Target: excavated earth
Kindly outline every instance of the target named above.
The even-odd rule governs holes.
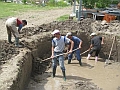
[[[50,60],[46,61],[42,61],[45,59],[51,56],[51,41],[53,37],[52,38],[51,32],[55,29],[59,29],[61,33],[61,35],[65,35],[69,31],[83,40],[83,45],[81,51],[82,52],[89,48],[90,42],[90,38],[89,36],[91,32],[95,32],[99,35],[104,36],[105,40],[105,44],[103,46],[99,57],[102,58],[102,62],[104,62],[108,58],[112,43],[113,43],[113,37],[115,37],[115,40],[111,56],[110,57],[110,63],[117,63],[118,67],[120,66],[119,61],[120,63],[120,30],[120,22],[116,20],[110,23],[105,25],[100,25],[101,21],[99,20],[97,21],[90,18],[89,18],[79,21],[73,20],[59,21],[55,21],[45,24],[35,26],[31,27],[24,27],[21,33],[21,38],[20,43],[24,45],[24,48],[17,48],[12,44],[8,44],[6,40],[1,40],[0,43],[0,90],[39,90],[40,88],[36,89],[32,87],[29,88],[30,82],[30,78],[34,83],[40,83],[47,78],[51,76],[51,70],[48,74],[48,72],[51,67],[51,62]],[[55,89],[62,90],[102,90],[102,88],[97,86],[96,83],[93,83],[88,80],[83,80],[85,79],[77,80],[70,81],[66,85],[64,81],[63,84],[56,86],[57,88],[49,89],[51,88],[45,89],[46,88],[42,89],[42,87],[41,90],[57,90]],[[117,88],[117,90],[120,90],[120,84]],[[40,79],[42,75],[45,75],[44,78]],[[82,56],[87,57],[87,53]],[[119,74],[115,77],[120,77],[120,72]],[[16,68],[13,71],[12,68]],[[56,83],[59,83],[56,81]]]

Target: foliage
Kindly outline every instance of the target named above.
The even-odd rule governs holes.
[[[96,7],[99,8],[104,8],[110,5],[111,4],[116,4],[120,1],[118,0],[114,1],[116,0],[82,0],[85,7],[90,8],[94,8],[96,3]]]
[[[23,3],[26,4],[27,0],[22,0]]]
[[[106,7],[111,3],[110,0],[98,0],[98,2],[96,2],[96,6],[99,8],[105,8]]]
[[[93,8],[96,1],[97,0],[83,0],[83,3],[85,7],[89,8]]]
[[[59,1],[53,0],[49,0],[47,3],[48,6],[57,7],[61,6],[62,7],[68,6],[67,2],[62,1],[64,0]]]

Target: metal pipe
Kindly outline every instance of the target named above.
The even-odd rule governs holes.
[[[79,11],[78,16],[78,21],[82,20],[81,19],[82,13],[80,12],[82,12],[81,8],[82,10],[82,0],[80,0],[79,5],[79,9],[78,13]]]

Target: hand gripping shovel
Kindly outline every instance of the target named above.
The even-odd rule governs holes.
[[[58,57],[59,56],[68,54],[68,51],[67,53],[63,53],[55,56],[53,58]],[[51,57],[43,60],[41,61],[46,61],[50,59],[53,59]],[[71,51],[73,52],[79,49],[79,48],[75,49]]]
[[[64,53],[57,55],[54,57],[53,58],[63,55],[68,54],[68,52],[66,53]],[[50,60],[48,59],[53,59],[51,57],[43,60],[42,59],[42,63],[44,61]],[[85,51],[79,55],[82,55],[89,51],[90,50],[87,50]],[[79,48],[75,49],[71,51],[73,52],[79,49]]]

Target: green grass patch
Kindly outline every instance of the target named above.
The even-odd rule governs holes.
[[[36,5],[31,4],[31,5],[22,4],[10,3],[0,2],[0,18],[2,18],[10,16],[14,16],[22,12],[33,11],[45,10],[49,10],[53,9],[64,8],[62,7],[52,7],[46,6],[44,7]]]
[[[69,19],[69,15],[65,15],[61,16],[58,18],[57,17],[57,21],[65,21]]]
[[[58,18],[57,17],[57,21],[65,21],[69,19],[69,15],[65,15],[61,16]],[[72,20],[76,21],[77,20],[76,17],[72,17],[74,18]]]
[[[8,17],[9,16],[13,16],[21,12],[24,12],[30,10],[38,10],[39,8],[38,7],[34,7],[31,5],[18,4],[10,3],[0,2],[0,18]]]

